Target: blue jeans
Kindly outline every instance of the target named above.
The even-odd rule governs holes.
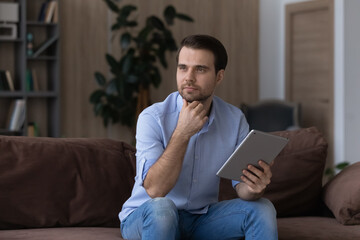
[[[212,240],[239,239],[246,236],[246,240],[263,239],[271,240],[278,238],[277,231],[276,212],[272,204],[269,200],[263,198],[257,201],[246,201],[239,199],[224,201],[210,205],[207,214],[192,214],[183,210],[177,210],[175,205],[169,198],[156,198],[148,201],[142,205],[129,215],[121,224],[121,231],[124,238],[129,240],[136,239],[156,240],[189,239],[202,240],[200,239]]]

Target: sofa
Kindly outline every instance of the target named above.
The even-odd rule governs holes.
[[[7,136],[0,136],[0,239],[34,239],[38,240],[97,239],[122,239],[119,227],[120,223],[117,216],[124,202],[130,196],[135,174],[135,149],[126,143],[109,139],[79,138],[42,138]],[[323,186],[322,182],[327,150],[327,144],[320,132],[315,128],[305,128],[300,130],[275,132],[273,134],[288,137],[290,141],[283,151],[278,155],[272,168],[273,174],[272,181],[264,195],[273,202],[278,214],[279,239],[360,239],[360,163],[352,164]],[[224,200],[236,197],[229,181],[221,178],[219,200]]]

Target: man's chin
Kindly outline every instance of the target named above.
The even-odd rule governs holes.
[[[181,95],[183,98],[184,99],[189,103],[193,103],[191,102],[196,101],[198,100],[194,97],[188,96],[184,96],[182,93]]]
[[[203,102],[207,100],[209,97],[210,96],[204,97],[206,96],[197,96],[189,94],[184,94],[183,92],[179,92],[183,99],[184,99],[189,103],[191,103],[195,101]]]

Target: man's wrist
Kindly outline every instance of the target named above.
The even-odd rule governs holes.
[[[189,141],[192,136],[193,135],[188,134],[183,131],[176,128],[173,133],[172,136],[172,138],[184,141],[186,142]]]
[[[238,197],[244,200],[250,201],[254,201],[260,199],[263,195],[265,191],[265,188],[262,192],[258,193],[250,191],[249,187],[244,183],[241,182],[235,186]]]

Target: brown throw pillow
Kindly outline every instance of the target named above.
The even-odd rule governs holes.
[[[320,209],[322,183],[322,179],[327,153],[327,144],[321,133],[314,127],[290,131],[273,132],[273,134],[289,138],[289,142],[280,154],[276,158],[272,170],[273,175],[271,181],[266,190],[264,196],[272,201],[277,211],[277,217],[299,216],[310,215],[316,215]],[[219,200],[225,200],[237,197],[235,190],[231,186],[231,181],[221,178]]]
[[[110,139],[50,138],[8,137],[0,136],[0,229],[31,228],[37,227],[102,226],[119,227],[118,213],[124,201],[130,196],[135,174],[135,163],[134,148],[124,143]]]
[[[360,224],[360,161],[347,167],[337,175],[330,181],[325,185],[323,195],[323,200],[327,206],[332,212],[337,220],[341,223],[345,225],[351,225]]]
[[[321,133],[314,127],[291,131],[276,132],[273,134],[289,138],[289,142],[280,154],[276,158],[272,170],[273,176],[269,185],[266,190],[264,196],[273,202],[277,212],[278,217],[298,216],[311,215],[316,215],[320,208],[322,183],[323,173],[327,155],[327,144]]]

